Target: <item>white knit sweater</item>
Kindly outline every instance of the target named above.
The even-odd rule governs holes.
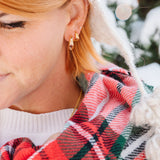
[[[65,121],[69,119],[73,110],[74,109],[66,109],[58,111],[42,114],[33,114],[25,112],[15,110],[7,108],[7,109],[0,110],[0,146],[1,146],[12,139],[18,138],[21,137],[27,137],[32,140],[32,142],[36,145],[42,145],[51,135],[62,131],[64,126]]]

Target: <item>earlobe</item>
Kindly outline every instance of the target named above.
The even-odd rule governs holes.
[[[65,34],[65,40],[68,41],[69,41],[72,36],[73,38],[76,32],[79,35],[81,31],[83,25],[84,25],[88,12],[88,1],[86,0],[71,0],[71,1],[68,7],[69,7],[68,10],[69,15],[70,19],[69,22],[66,27]]]

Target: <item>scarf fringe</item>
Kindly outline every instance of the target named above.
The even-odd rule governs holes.
[[[158,160],[160,156],[160,151],[159,153],[160,147],[160,86],[156,88],[153,93],[147,96],[142,98],[140,103],[137,104],[133,109],[131,113],[130,121],[137,126],[144,126],[144,128],[146,124],[150,126],[153,131],[153,135],[146,143],[145,151],[146,157],[149,160]]]

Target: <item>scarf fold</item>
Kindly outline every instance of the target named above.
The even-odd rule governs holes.
[[[135,104],[139,102],[141,96],[135,80],[129,72],[110,63],[109,67],[104,67],[101,74],[91,72],[81,76],[79,79],[79,84],[85,93],[84,98],[77,111],[66,123],[63,132],[56,139],[41,146],[36,146],[27,138],[20,138],[9,141],[0,148],[0,159],[3,160],[27,160],[25,159],[34,160],[48,159],[59,160],[78,160],[82,159],[89,160],[105,160],[118,159],[125,160],[129,160],[133,159],[138,160],[144,160],[145,156],[144,149],[146,140],[153,134],[148,127],[144,128],[132,126],[129,122],[130,113]]]

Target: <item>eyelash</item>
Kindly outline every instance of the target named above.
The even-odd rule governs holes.
[[[23,21],[18,21],[20,22],[8,23],[0,23],[0,27],[6,29],[10,29],[21,28],[25,28],[24,25],[25,27],[25,22]]]

